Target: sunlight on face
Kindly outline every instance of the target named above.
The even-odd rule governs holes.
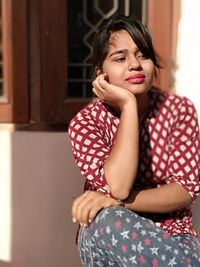
[[[135,94],[143,94],[147,92],[151,88],[153,81],[155,70],[154,64],[151,59],[145,57],[138,48],[133,40],[127,31],[123,30],[112,33],[109,42],[109,51],[107,56],[103,64],[102,72],[107,73],[110,83],[124,88],[130,91]]]

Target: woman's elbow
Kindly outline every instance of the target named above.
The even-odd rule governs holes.
[[[123,200],[127,199],[130,193],[130,190],[121,188],[111,188],[111,194],[114,198],[119,200]]]

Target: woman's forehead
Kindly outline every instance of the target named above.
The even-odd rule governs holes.
[[[120,47],[121,49],[125,48],[131,45],[132,46],[136,46],[136,45],[130,34],[125,30],[121,30],[112,33],[109,39],[108,46],[109,50],[112,50]]]
[[[118,41],[123,38],[128,36],[129,35],[131,37],[129,33],[125,30],[121,29],[123,30],[116,31],[111,33],[109,40],[109,44],[110,43]]]

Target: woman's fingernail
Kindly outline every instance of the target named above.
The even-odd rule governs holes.
[[[85,228],[86,226],[87,228],[87,224],[83,223],[80,223],[81,226]]]
[[[72,218],[72,222],[75,223],[78,221],[74,218]]]
[[[88,222],[91,223],[92,223],[92,219],[89,219]]]

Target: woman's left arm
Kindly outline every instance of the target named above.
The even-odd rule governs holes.
[[[128,209],[138,212],[161,213],[166,213],[178,210],[188,206],[193,202],[200,193],[200,142],[198,120],[196,111],[193,105],[189,100],[185,98],[183,104],[180,108],[179,118],[176,122],[170,141],[170,148],[166,184],[156,188],[149,189],[138,191],[132,191],[126,202],[125,207]],[[99,192],[86,192],[75,200],[72,209],[72,216],[74,220],[88,225],[88,221],[92,221],[97,213],[103,208],[114,205],[118,205],[121,203],[116,200],[106,196]]]
[[[162,213],[166,213],[174,211],[180,209],[189,205],[192,203],[192,199],[189,193],[180,185],[176,183],[165,185],[159,188],[156,188],[138,191],[132,191],[129,197],[126,201],[126,204],[113,198],[107,196],[100,192],[94,191],[87,191],[75,199],[72,206],[72,219],[74,223],[78,222],[82,225],[86,226],[93,221],[98,212],[102,209],[108,207],[115,206],[123,204],[124,207],[130,210],[137,212]]]
[[[138,191],[133,191],[130,195],[126,202],[125,207],[128,209],[138,212],[161,213],[167,213],[175,211],[183,208],[190,205],[192,202],[192,198],[191,196],[180,184],[176,183],[172,183],[161,186],[160,188],[155,188]]]
[[[128,200],[127,208],[135,211],[157,213],[166,213],[178,210],[191,204],[200,193],[200,140],[197,113],[193,104],[191,101],[184,97],[179,103],[177,107],[177,115],[173,121],[172,130],[169,136],[169,147],[168,151],[169,155],[166,175],[165,182],[166,184],[156,188],[152,189],[143,190],[139,192],[132,192]]]

